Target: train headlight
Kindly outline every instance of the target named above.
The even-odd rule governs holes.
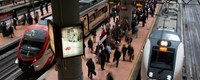
[[[166,41],[162,41],[160,42],[161,46],[168,46],[168,42]]]
[[[153,77],[153,72],[149,72],[149,77]]]
[[[167,80],[171,80],[172,76],[171,75],[167,75]]]

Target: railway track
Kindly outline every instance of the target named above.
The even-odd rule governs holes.
[[[20,75],[20,71],[21,73],[23,72],[19,69],[17,64],[15,64],[15,61],[17,57],[17,53],[16,55],[17,51],[17,48],[15,48],[11,50],[2,55],[1,54],[0,60],[1,64],[0,62],[0,80],[10,80],[14,79],[18,76]]]
[[[185,26],[184,33],[184,37],[185,53],[185,62],[186,66],[185,64],[187,76],[187,78],[185,79],[190,80],[200,80],[200,53],[199,55],[200,49],[199,50],[200,46],[200,42],[199,44],[200,38],[200,25],[199,27],[200,23],[199,24],[200,20],[200,6],[198,5],[185,5],[183,13],[183,17]],[[191,2],[191,4],[199,2],[197,1],[199,0],[194,0],[189,3],[190,4]]]

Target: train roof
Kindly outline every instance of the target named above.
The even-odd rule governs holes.
[[[79,7],[80,15],[82,15],[87,12],[93,8],[103,4],[106,3],[107,3],[108,0],[79,0]],[[52,14],[51,14],[47,16],[42,18],[42,20],[47,19],[52,20],[53,16],[52,18]]]
[[[178,34],[174,32],[170,31],[158,30],[157,30],[153,32],[152,33],[150,36],[150,38],[157,39],[167,40],[174,41],[180,41],[180,38]]]
[[[160,12],[158,15],[156,22],[158,22],[153,26],[155,26],[154,30],[159,29],[167,30],[171,31],[176,32],[179,26],[178,23],[179,25],[179,20],[178,22],[180,15],[178,15],[179,13],[179,6],[180,8],[179,4],[178,4],[174,1],[170,1],[168,5],[167,3],[162,5]]]
[[[46,38],[45,36],[48,36],[46,34],[47,30],[48,30],[46,26],[42,25],[41,25],[35,24],[37,25],[32,25],[26,28],[28,29],[25,30],[24,37],[23,38],[27,40],[37,41],[40,42],[44,42]]]
[[[180,15],[178,15],[180,10],[178,9],[180,8],[179,4],[178,4],[174,1],[170,1],[168,5],[168,3],[164,4],[163,4],[157,17],[156,22],[154,25],[154,27],[151,33],[150,38],[154,38],[167,40],[177,41],[181,41],[180,36],[180,27],[182,27],[178,24],[180,24]]]

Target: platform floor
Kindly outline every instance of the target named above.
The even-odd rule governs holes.
[[[132,75],[132,73],[135,67],[135,64],[138,60],[138,58],[140,54],[141,50],[143,47],[144,43],[146,39],[146,38],[151,30],[153,24],[156,17],[152,17],[149,15],[147,22],[145,26],[146,27],[140,27],[142,26],[142,22],[140,22],[139,27],[138,38],[133,38],[133,42],[131,43],[133,46],[135,50],[134,56],[135,54],[134,60],[131,62],[127,61],[123,61],[122,58],[122,53],[121,55],[118,68],[115,67],[115,63],[113,62],[112,61],[114,53],[114,51],[113,49],[110,58],[110,62],[112,63],[106,63],[104,68],[106,69],[103,71],[101,70],[100,65],[95,63],[95,70],[95,71],[97,74],[95,77],[93,74],[93,80],[106,80],[106,76],[110,71],[113,74],[114,80],[130,80]],[[88,48],[87,46],[85,52],[86,56],[86,60],[85,58],[82,58],[82,66],[83,76],[84,80],[91,80],[87,77],[88,72],[87,74],[88,69],[87,68],[86,63],[89,58],[92,58],[94,62],[95,62],[95,54],[90,53]],[[57,71],[53,68],[54,69],[51,69],[44,79],[45,80],[58,80],[58,75]],[[102,30],[100,27],[97,31],[97,42],[98,42],[100,35],[102,31]],[[125,44],[124,37],[121,42],[120,49],[121,51],[122,44]],[[113,23],[113,19],[111,17],[110,24],[112,25],[116,25]],[[90,35],[85,41],[86,47],[87,45],[88,38],[92,37]],[[157,13],[160,7],[160,5],[158,5],[155,13]],[[126,55],[126,60],[128,60],[128,55]]]

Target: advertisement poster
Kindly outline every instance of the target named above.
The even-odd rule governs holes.
[[[54,40],[54,35],[53,28],[53,24],[49,22],[48,26],[48,30],[50,38],[50,45],[53,52],[55,53],[55,49]]]
[[[69,26],[71,27],[66,27],[61,29],[62,45],[62,54],[63,58],[71,57],[81,55],[83,54],[83,31],[82,26]]]

